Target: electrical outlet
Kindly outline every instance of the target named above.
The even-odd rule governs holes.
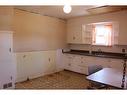
[[[8,82],[8,87],[12,87],[12,82],[10,82],[9,84]]]
[[[4,89],[8,88],[8,84],[4,84],[3,86],[3,90]]]
[[[125,53],[125,49],[123,47],[122,52],[123,53]]]

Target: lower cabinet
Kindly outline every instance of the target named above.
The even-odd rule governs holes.
[[[106,58],[99,58],[98,56],[97,60],[97,64],[102,65],[105,69],[105,67],[112,68],[120,70],[124,69],[123,68],[123,60],[122,59],[118,59]]]
[[[63,58],[64,58],[63,63],[64,61],[64,69],[76,72],[88,75],[88,71],[87,64],[84,62],[85,60],[83,56],[74,55],[70,54],[65,54]]]
[[[28,77],[30,79],[42,76],[47,74],[54,73],[56,70],[56,51],[41,51],[39,52],[26,52],[16,53],[17,65],[17,80],[16,80],[17,82],[27,80]]]
[[[83,74],[89,75],[88,74],[88,66],[95,65],[100,65],[104,68],[112,68],[120,70],[124,69],[123,68],[123,60],[121,59],[104,58],[100,57],[84,56],[80,55],[72,54],[64,54],[63,61],[64,65],[64,69],[65,69],[76,72]]]
[[[83,66],[75,64],[69,63],[65,63],[65,69],[68,70],[80,73],[88,75],[88,70],[87,66]]]
[[[88,75],[88,67],[86,66],[77,66],[76,68],[76,72]]]

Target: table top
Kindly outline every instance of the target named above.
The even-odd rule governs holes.
[[[97,82],[111,86],[119,88],[121,88],[122,80],[123,75],[122,77],[123,74],[121,73],[123,72],[116,69],[109,68],[105,68],[97,72],[86,77],[87,79],[93,81]],[[126,78],[124,79],[127,79],[127,75]]]

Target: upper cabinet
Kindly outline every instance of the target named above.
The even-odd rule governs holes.
[[[79,25],[78,25],[71,23],[72,24],[68,24],[67,27],[67,43],[71,43],[80,44],[82,43],[82,27]]]
[[[119,28],[118,39],[118,43],[116,44],[121,45],[127,45],[127,28],[126,24],[127,26],[126,22],[127,24],[126,20],[125,22],[122,23],[126,23],[122,25],[120,24],[119,23]]]
[[[92,44],[92,25],[88,25],[90,24],[86,25],[82,25],[82,35],[83,33],[82,38],[83,42],[81,43],[86,44]]]
[[[92,35],[91,26],[89,25],[77,25],[74,23],[70,23],[72,24],[68,24],[67,27],[67,43],[80,44],[91,44],[92,40]]]
[[[113,35],[114,39],[113,42],[114,40],[114,45],[127,45],[127,35],[126,37],[127,33],[126,31],[127,29],[126,25],[125,27],[126,23],[122,21],[120,22],[113,22],[113,30],[114,34]]]

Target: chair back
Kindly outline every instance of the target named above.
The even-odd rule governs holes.
[[[93,66],[88,66],[88,75],[90,75],[104,68],[100,65],[91,65]]]

